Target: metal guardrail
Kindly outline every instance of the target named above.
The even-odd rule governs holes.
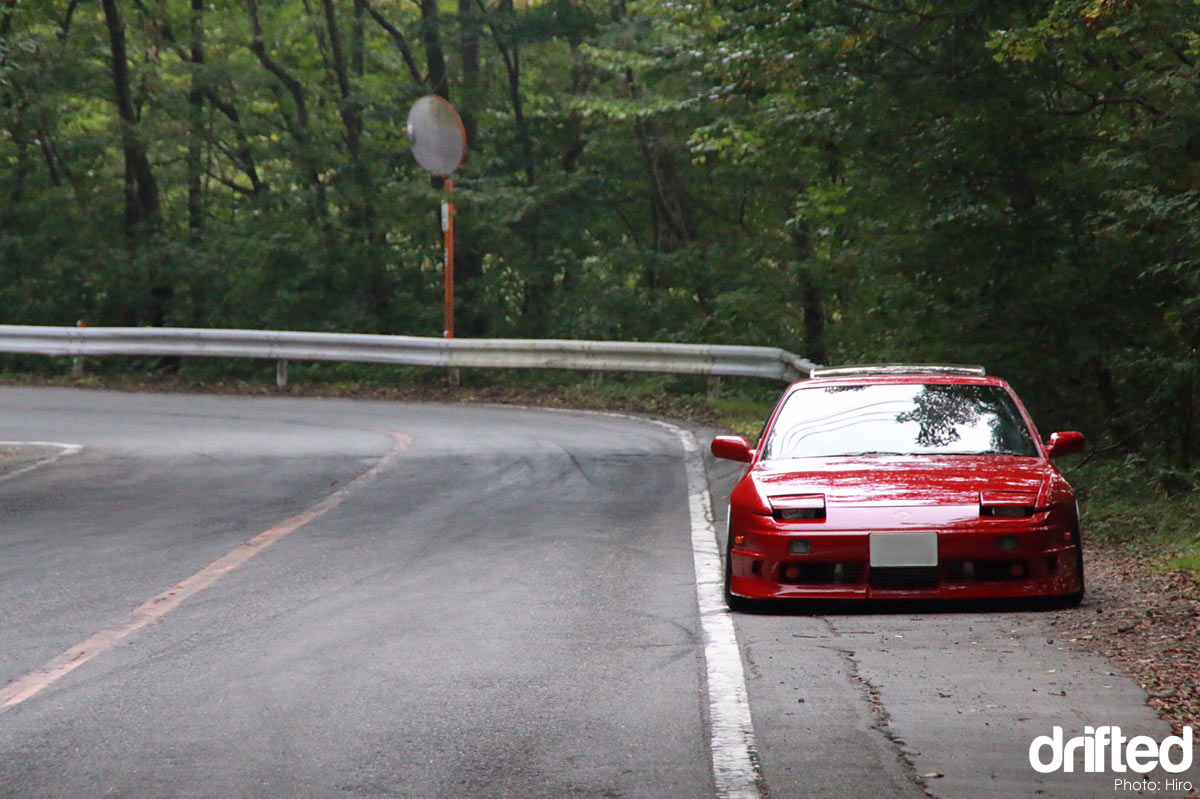
[[[555,369],[601,371],[629,371],[693,375],[754,377],[789,382],[805,377],[816,364],[778,348],[726,345],[558,340],[440,338],[360,334],[181,328],[67,327],[0,325],[0,352],[75,357],[111,355],[253,358],[280,361],[279,383],[286,384],[286,361],[342,361],[453,368]]]

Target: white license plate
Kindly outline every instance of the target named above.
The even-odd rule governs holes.
[[[936,566],[938,562],[937,533],[871,533],[869,537],[870,555],[870,566],[875,567],[921,567]]]

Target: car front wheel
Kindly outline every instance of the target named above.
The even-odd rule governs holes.
[[[746,612],[752,610],[755,605],[754,601],[731,593],[732,563],[732,535],[727,525],[727,542],[725,554],[724,583],[724,596],[725,602],[730,611],[737,612]]]

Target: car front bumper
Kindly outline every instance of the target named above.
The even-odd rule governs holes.
[[[766,518],[759,529],[742,527],[730,549],[730,593],[749,599],[954,599],[1044,597],[1069,595],[1083,589],[1078,537],[1071,528],[1047,523],[979,521],[953,529],[922,531],[937,533],[936,565],[871,567],[870,530],[784,529]],[[907,533],[912,531],[878,531],[880,535]]]

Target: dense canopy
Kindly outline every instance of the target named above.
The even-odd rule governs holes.
[[[1200,6],[1192,0],[640,0],[0,0],[0,309],[5,323],[222,326],[438,335],[441,329],[438,203],[445,192],[412,159],[404,126],[411,103],[431,91],[455,102],[468,129],[470,157],[456,176],[460,335],[704,341],[780,346],[821,362],[900,360],[978,362],[1013,381],[1043,425],[1087,428],[1108,445],[1150,445],[1186,468],[1200,450],[1200,386]]]

